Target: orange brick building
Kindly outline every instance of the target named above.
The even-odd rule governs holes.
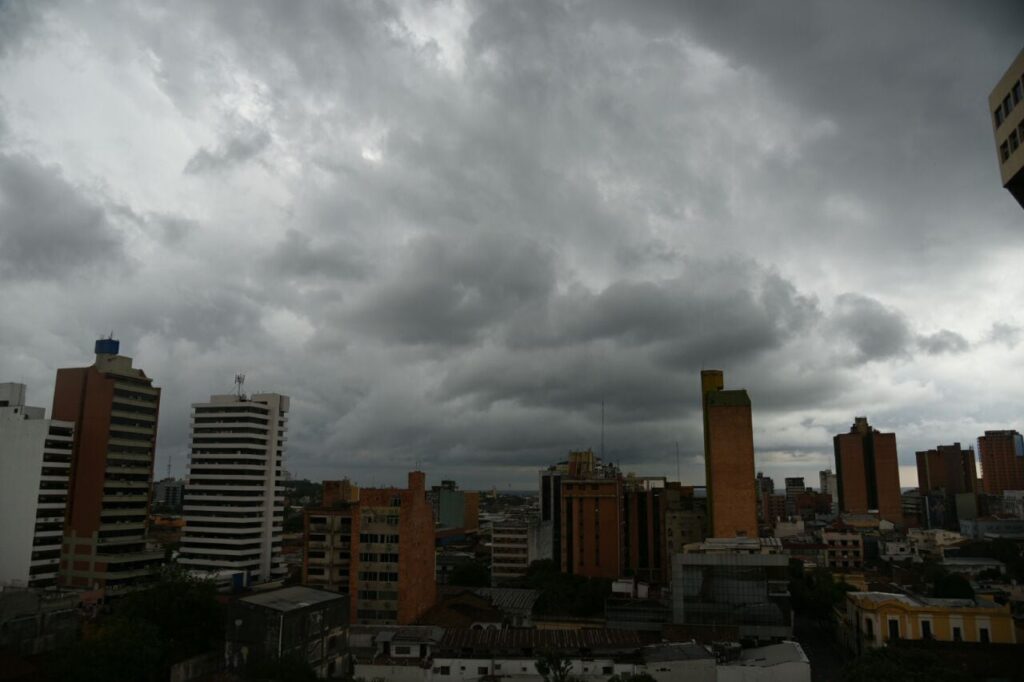
[[[351,623],[356,624],[410,624],[435,604],[436,597],[433,509],[427,499],[424,472],[409,472],[407,489],[385,488],[359,489],[345,481],[325,481],[322,508],[305,512],[305,548],[303,566],[303,581],[306,585],[348,593],[351,597]]]
[[[721,370],[702,370],[701,377],[708,510],[712,537],[758,537],[751,403],[745,390],[724,390],[724,376]]]
[[[562,572],[590,577],[617,578],[621,576],[624,566],[623,546],[622,479],[616,475],[605,478],[575,478],[562,481],[562,533]]]
[[[923,495],[940,489],[951,495],[957,493],[976,492],[977,472],[974,451],[962,449],[959,443],[945,446],[941,445],[933,450],[916,452],[919,488]]]
[[[1024,490],[1024,440],[1018,431],[986,431],[984,435],[978,439],[979,451],[982,467],[982,484],[985,494],[1000,495],[1007,490]]]
[[[865,417],[857,417],[849,433],[836,435],[834,439],[840,510],[846,513],[865,513],[876,510],[881,518],[897,524],[902,524],[902,498],[900,488],[899,469],[895,433],[882,433],[871,427]]]
[[[151,486],[160,399],[160,391],[141,369],[133,368],[131,358],[120,356],[118,340],[103,339],[96,342],[94,364],[88,367],[59,369],[57,373],[52,412],[53,419],[75,423],[68,510],[61,556],[59,581],[63,586],[101,590],[109,594],[150,578],[152,568],[163,561],[163,552],[147,550],[146,527],[151,499]]]

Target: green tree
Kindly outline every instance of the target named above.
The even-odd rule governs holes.
[[[967,579],[958,574],[948,574],[936,580],[932,595],[933,597],[944,598],[974,599],[974,591]]]
[[[475,561],[471,561],[454,567],[449,578],[449,584],[456,586],[467,587],[488,587],[490,584],[490,571],[487,566]]]
[[[91,635],[51,658],[47,667],[50,674],[50,679],[80,682],[154,682],[166,680],[169,663],[167,645],[160,637],[158,629],[148,621],[137,622],[117,617],[111,617],[95,629]]]
[[[214,582],[193,577],[178,567],[170,566],[162,570],[152,587],[131,593],[115,604],[114,611],[116,615],[131,621],[153,624],[173,660],[179,660],[206,652],[218,646],[224,637],[224,610],[217,600],[217,591]]]
[[[570,674],[572,665],[571,660],[562,658],[559,654],[553,652],[546,652],[535,662],[535,666],[538,672],[546,682],[568,682],[573,679]]]

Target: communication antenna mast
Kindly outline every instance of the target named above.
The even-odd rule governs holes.
[[[167,478],[171,478],[172,460],[172,458],[169,454],[168,458],[167,467]]]
[[[236,394],[239,400],[244,400],[245,396],[243,392],[243,387],[245,380],[245,374],[240,373],[235,375],[234,381],[236,389]]]

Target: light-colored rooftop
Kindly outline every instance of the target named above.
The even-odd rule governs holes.
[[[336,600],[344,599],[344,596],[337,593],[300,586],[293,586],[270,591],[241,598],[240,601],[280,611],[286,612]]]
[[[726,663],[724,665],[751,667],[770,667],[787,663],[810,663],[799,642],[793,641],[786,641],[780,643],[767,646],[743,650],[737,660]]]

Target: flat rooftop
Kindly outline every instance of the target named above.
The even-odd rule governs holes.
[[[279,611],[286,612],[305,608],[312,605],[321,604],[333,601],[346,599],[344,595],[337,593],[300,586],[292,586],[266,592],[243,597],[239,601],[264,607]]]

